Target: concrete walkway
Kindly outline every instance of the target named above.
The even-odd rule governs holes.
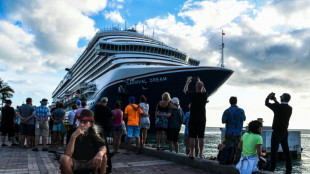
[[[13,174],[43,174],[47,173],[52,174],[58,174],[60,173],[58,161],[54,160],[54,155],[55,154],[41,151],[42,147],[39,147],[39,152],[34,152],[30,149],[9,146],[7,147],[0,147],[0,174],[8,173]],[[165,174],[180,174],[178,173],[195,174],[203,173],[210,174],[208,172],[172,162],[167,160],[163,160],[155,157],[149,156],[142,154],[137,155],[134,153],[127,155],[119,153],[114,155],[112,159],[112,166],[113,164],[112,173],[149,174],[156,174],[160,173]],[[121,152],[125,152],[125,150],[121,149]]]

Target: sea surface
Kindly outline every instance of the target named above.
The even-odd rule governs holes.
[[[301,159],[294,159],[293,157],[293,173],[300,174],[309,174],[310,172],[310,130],[298,130],[301,131],[301,146],[303,150],[301,154]],[[204,155],[207,157],[212,157],[210,156],[216,157],[218,153],[217,147],[221,140],[220,137],[221,137],[221,133],[220,128],[216,127],[207,127],[205,131]],[[276,171],[281,173],[285,172],[285,161],[278,161]],[[181,135],[180,140],[180,152],[183,153],[185,152],[185,149],[183,141],[183,137]],[[183,126],[180,133],[184,133],[184,129]]]

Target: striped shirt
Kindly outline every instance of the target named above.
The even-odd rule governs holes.
[[[34,112],[34,114],[38,116],[41,120],[45,119],[46,116],[50,115],[50,111],[49,108],[44,105],[42,105],[38,107],[37,106]]]

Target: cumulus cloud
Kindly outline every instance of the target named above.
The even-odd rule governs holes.
[[[6,2],[6,6],[8,20],[4,21],[0,21],[0,41],[1,57],[2,61],[7,62],[10,68],[22,72],[37,73],[47,71],[53,71],[73,64],[74,60],[81,51],[77,44],[80,38],[90,39],[95,33],[97,29],[94,26],[94,21],[88,16],[96,13],[105,8],[107,3],[106,0],[88,0],[90,1],[79,0],[73,2],[69,0],[64,1],[60,0],[50,1],[37,0],[27,1],[17,1],[14,0]],[[19,25],[15,25],[17,21]]]
[[[113,22],[122,23],[126,22],[125,21],[122,17],[119,11],[117,10],[113,11],[106,11],[103,13],[105,17],[105,19],[108,19],[112,21]]]
[[[310,17],[309,12],[310,3],[305,1],[278,1],[270,2],[258,8],[246,1],[187,1],[177,15],[169,14],[165,17],[156,17],[145,21],[147,30],[155,29],[155,36],[166,43],[181,50],[186,52],[189,56],[199,59],[202,65],[217,65],[220,58],[221,30],[223,30],[226,34],[224,38],[225,46],[224,53],[226,67],[233,69],[235,73],[227,83],[234,86],[274,86],[290,88],[298,88],[301,92],[310,87],[310,83],[305,80],[304,74],[310,73],[308,67],[310,60],[309,52],[307,46],[310,42],[310,27],[308,23]],[[178,20],[177,17],[181,17],[184,20]]]

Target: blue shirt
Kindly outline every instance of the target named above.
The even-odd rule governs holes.
[[[181,128],[182,123],[184,115],[182,108],[176,110],[174,109],[173,108],[171,115],[168,120],[168,128],[177,128],[177,129]]]
[[[50,115],[50,111],[49,108],[44,105],[42,105],[38,107],[37,106],[34,112],[34,114],[38,116],[41,120],[45,119],[46,116]]]
[[[229,135],[241,135],[242,133],[243,122],[246,120],[245,114],[243,109],[242,109],[237,106],[231,106],[231,107],[225,110],[222,117],[222,122],[225,122],[226,124],[226,134]]]
[[[183,124],[185,124],[185,129],[184,134],[188,136],[189,136],[188,125],[190,116],[190,112],[188,112],[184,115],[183,120]]]

